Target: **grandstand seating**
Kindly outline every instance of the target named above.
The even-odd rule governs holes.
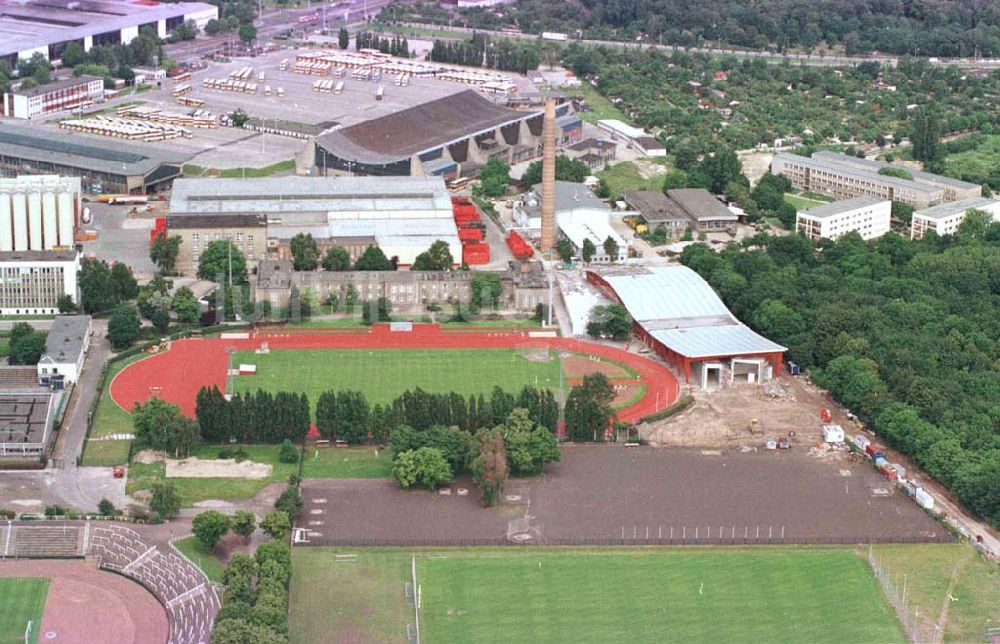
[[[101,567],[129,577],[147,587],[165,606],[168,618],[171,644],[199,644],[209,642],[214,618],[220,607],[220,601],[215,589],[202,572],[182,557],[162,551],[156,546],[145,543],[136,531],[126,526],[111,523],[103,525],[91,525],[87,554],[99,557]]]
[[[83,528],[78,525],[63,524],[19,523],[8,522],[0,527],[0,558],[74,558],[83,556]]]
[[[36,366],[13,367],[9,366],[0,368],[0,391],[4,391],[28,389],[38,389],[38,377]]]

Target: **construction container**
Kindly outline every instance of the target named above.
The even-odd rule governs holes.
[[[470,242],[479,242],[483,241],[483,230],[476,228],[459,228],[458,233],[459,238],[463,243]]]
[[[823,440],[827,443],[843,443],[845,439],[844,430],[840,425],[824,425],[822,428]]]
[[[864,452],[869,444],[870,444],[870,440],[866,437],[862,435],[856,435],[851,438],[851,443],[860,451]]]
[[[891,464],[891,466],[895,471],[899,480],[904,480],[906,477],[906,471],[905,467],[899,464]]]
[[[879,468],[879,472],[887,479],[894,482],[898,481],[898,476],[896,471],[892,468],[890,464],[886,463],[881,467]]]
[[[832,421],[832,415],[829,409],[821,409],[820,414],[820,418],[822,422],[828,423]]]
[[[488,244],[482,243],[465,243],[463,246],[462,258],[464,263],[470,266],[487,264],[490,260],[490,249]]]
[[[934,509],[934,499],[924,488],[920,488],[915,491],[914,499],[921,508],[928,510]]]
[[[515,231],[510,231],[507,236],[506,242],[512,253],[516,258],[523,261],[533,256],[534,251],[533,247],[529,244]]]
[[[877,454],[881,454],[884,449],[882,446],[869,442],[864,449],[865,453],[869,455],[873,459]]]
[[[786,361],[786,367],[790,375],[796,376],[800,374],[800,368],[798,364],[792,361]]]

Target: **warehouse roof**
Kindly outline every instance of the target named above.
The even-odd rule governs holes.
[[[892,203],[888,200],[865,196],[859,196],[851,198],[827,203],[807,209],[798,214],[802,216],[818,219],[822,219],[838,215],[847,212],[883,203]]]
[[[180,214],[176,215],[167,215],[166,220],[167,229],[199,229],[265,227],[267,223],[266,215],[260,214],[224,214],[207,217],[197,214]]]
[[[674,265],[661,267],[617,269],[594,272],[610,286],[629,313],[648,333],[673,351],[690,358],[782,352],[785,348],[761,336],[735,318],[717,294],[701,276],[685,266]]]
[[[151,146],[117,140],[112,143],[105,138],[88,136],[55,129],[4,122],[0,124],[0,155],[41,163],[49,163],[121,176],[146,176],[166,165],[180,165],[191,156],[168,150],[155,150]]]
[[[976,197],[952,202],[948,202],[924,209],[915,211],[913,215],[931,219],[941,219],[959,214],[963,214],[970,209],[981,209],[1000,206],[1000,201],[985,197]]]
[[[539,115],[540,111],[531,112],[515,110],[494,104],[473,90],[467,90],[457,94],[425,103],[388,115],[325,133],[316,139],[316,143],[338,157],[362,163],[390,163],[507,124]]]
[[[180,179],[174,182],[170,205],[171,212],[196,214],[260,212],[275,215],[285,213],[341,213],[345,214],[373,212],[384,218],[406,218],[408,212],[417,217],[428,217],[435,212],[440,216],[451,217],[451,204],[449,195],[442,178],[378,177],[273,177],[254,179]]]
[[[212,5],[200,2],[159,3],[153,2],[120,2],[105,0],[35,0],[26,2],[0,2],[0,57],[48,45],[82,39],[86,37],[156,22],[160,20],[216,10]]]
[[[573,244],[578,249],[582,248],[585,239],[590,239],[599,252],[603,252],[602,244],[609,236],[618,244],[620,253],[624,253],[627,245],[626,241],[611,227],[609,214],[604,212],[588,211],[590,212],[563,212],[557,214],[557,223],[560,230]]]
[[[738,220],[738,216],[726,207],[707,190],[699,188],[669,189],[667,195],[668,199],[690,217],[698,222],[715,221],[730,221],[734,222]]]
[[[690,222],[690,218],[685,212],[679,211],[663,192],[658,190],[623,192],[622,197],[629,206],[639,211],[642,217],[649,223],[672,221],[679,221]]]

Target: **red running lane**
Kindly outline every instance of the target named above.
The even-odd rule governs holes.
[[[367,333],[284,333],[272,330],[252,334],[249,339],[189,339],[172,342],[170,349],[129,365],[116,376],[110,386],[111,397],[123,409],[130,410],[136,402],[149,400],[152,388],[159,388],[158,397],[179,405],[187,416],[194,417],[196,393],[204,385],[216,385],[223,391],[226,385],[227,349],[253,351],[266,341],[272,350],[307,349],[371,349],[404,348],[476,349],[549,347],[554,349],[598,357],[624,364],[635,371],[646,388],[644,396],[634,404],[618,412],[619,420],[632,423],[674,402],[680,389],[674,376],[663,364],[616,348],[570,338],[531,338],[528,331],[476,332],[443,332],[437,324],[415,324],[410,332],[392,332],[388,325],[376,325]]]

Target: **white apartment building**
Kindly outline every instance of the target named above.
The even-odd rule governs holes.
[[[7,117],[22,119],[30,119],[48,114],[87,106],[103,100],[104,94],[103,79],[93,76],[80,76],[30,88],[14,90],[3,95],[2,114]]]
[[[75,250],[63,251],[20,251],[0,252],[0,315],[46,315],[58,313],[58,299],[64,295],[70,295],[75,303],[79,303],[78,283],[79,257]]]
[[[867,197],[854,197],[809,209],[798,213],[796,219],[796,230],[814,240],[825,238],[833,240],[850,232],[858,232],[864,240],[877,238],[890,231],[891,209],[891,201]]]
[[[921,239],[931,229],[941,236],[954,234],[964,219],[968,210],[975,209],[990,213],[995,221],[1000,221],[1000,201],[984,197],[977,197],[943,204],[914,212],[912,217],[911,228],[911,239]]]

